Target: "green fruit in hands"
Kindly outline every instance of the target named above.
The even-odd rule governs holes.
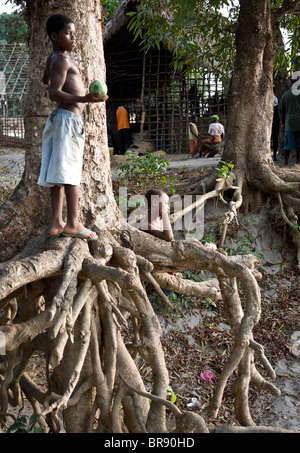
[[[104,97],[107,93],[107,86],[105,82],[96,80],[92,82],[89,87],[89,92],[92,93],[100,93],[96,96],[101,98]]]

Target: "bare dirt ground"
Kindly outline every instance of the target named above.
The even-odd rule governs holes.
[[[228,253],[255,253],[260,255],[261,261],[259,269],[262,276],[260,283],[262,298],[262,312],[261,319],[254,332],[255,340],[264,346],[268,357],[277,373],[276,383],[282,394],[278,397],[250,388],[251,413],[256,424],[274,426],[292,430],[300,430],[300,312],[299,308],[300,292],[299,271],[295,263],[296,254],[288,231],[274,213],[272,201],[268,200],[264,208],[259,214],[244,216],[239,214],[239,225],[231,225],[226,245]],[[211,301],[171,294],[172,302],[176,310],[166,310],[158,296],[149,287],[149,296],[159,316],[163,331],[162,340],[170,377],[170,385],[176,397],[176,405],[185,410],[200,411],[209,399],[214,386],[200,376],[207,370],[214,372],[216,379],[225,362],[231,348],[231,332],[223,316],[222,306]],[[187,155],[166,156],[170,163],[168,173],[177,178],[179,186],[188,180],[200,178],[219,162],[219,158],[205,159],[188,159]],[[0,202],[17,183],[22,174],[24,162],[24,150],[17,149],[0,149]],[[212,202],[205,207],[205,237],[216,238],[224,208]],[[221,413],[215,424],[237,424],[234,415],[230,382],[227,388]],[[204,279],[209,276],[191,271],[184,276],[194,279]],[[151,379],[151,371],[144,363],[143,376],[146,385]],[[282,156],[279,156],[278,165],[283,166]],[[24,413],[31,414],[27,405]]]

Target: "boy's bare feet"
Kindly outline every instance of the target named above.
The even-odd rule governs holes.
[[[61,235],[65,226],[65,223],[61,223],[59,224],[55,224],[51,226],[50,231],[49,233],[51,237],[57,237]]]
[[[97,239],[98,237],[96,233],[87,228],[83,225],[78,223],[77,227],[72,227],[74,228],[69,227],[66,225],[63,230],[62,235],[65,236],[73,237],[77,237],[89,240]]]

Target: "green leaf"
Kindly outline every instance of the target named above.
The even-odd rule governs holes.
[[[44,433],[44,429],[41,427],[34,427],[32,432],[35,433]]]
[[[177,399],[176,395],[173,391],[171,386],[169,385],[168,384],[167,391],[167,396],[170,396],[171,398],[171,402],[174,404],[175,403]]]
[[[25,429],[26,425],[26,417],[21,417],[17,419],[17,421],[8,428],[7,432],[14,432],[12,431],[19,432],[23,432],[22,430]],[[26,429],[24,432],[27,432]]]

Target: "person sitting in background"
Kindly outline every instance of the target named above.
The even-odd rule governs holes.
[[[220,123],[219,124],[219,119],[218,115],[212,115],[211,118],[211,123],[208,130],[209,138],[205,139],[200,142],[200,155],[204,154],[205,157],[207,157],[211,151],[210,145],[214,145],[220,143],[222,143],[223,138],[225,134],[224,126]]]

